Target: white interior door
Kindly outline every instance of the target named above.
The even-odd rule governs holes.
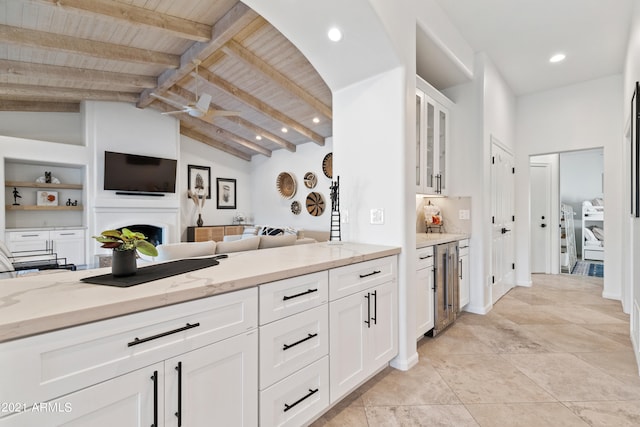
[[[492,296],[492,302],[494,303],[513,287],[515,282],[515,247],[513,235],[515,206],[514,191],[514,176],[515,172],[513,155],[495,142],[492,142],[491,191],[492,221],[492,250],[491,254]]]
[[[530,201],[531,219],[530,224],[531,248],[531,273],[551,274],[551,229],[550,225],[551,217],[551,168],[549,164],[533,163],[530,166]]]

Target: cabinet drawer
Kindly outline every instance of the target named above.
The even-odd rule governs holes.
[[[78,239],[84,239],[84,234],[85,236],[84,230],[54,230],[50,232],[50,238],[53,240]]]
[[[331,301],[388,281],[395,281],[397,277],[397,260],[396,256],[391,256],[383,258],[372,260],[333,269],[329,271],[329,284],[330,282],[329,296]]]
[[[329,367],[328,356],[299,371],[260,393],[260,427],[279,426],[296,426],[305,425],[322,411],[329,406],[329,386],[328,382],[329,374]]]
[[[97,322],[0,344],[0,365],[13,367],[0,371],[0,401],[44,401],[179,354],[216,342],[257,327],[257,289],[253,288]]]
[[[459,254],[460,256],[469,254],[469,240],[467,239],[463,239],[465,240],[460,240],[458,244],[459,252]]]
[[[323,356],[328,354],[329,337],[328,330],[328,305],[325,304],[321,306],[260,327],[260,389],[264,389],[283,378],[300,369]]]
[[[425,247],[417,250],[416,259],[417,264],[416,265],[416,270],[418,270],[429,267],[433,266],[434,262],[434,250],[433,246]]]
[[[283,280],[262,285],[259,286],[260,308],[260,324],[262,325],[311,308],[316,307],[327,302],[328,290],[328,274],[325,270],[321,272],[315,273]]]
[[[595,260],[604,261],[604,251],[602,250],[597,250],[585,249],[584,252],[583,257],[584,259]]]
[[[7,232],[6,235],[7,242],[27,242],[38,241],[49,240],[49,231],[14,231],[10,232]]]

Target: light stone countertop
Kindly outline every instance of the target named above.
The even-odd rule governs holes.
[[[470,238],[469,234],[440,233],[439,233],[418,233],[416,236],[416,248],[418,249],[439,244],[452,242]]]
[[[111,268],[76,271],[66,271],[0,280],[0,342],[136,312],[252,287],[269,282],[401,253],[398,247],[350,243],[330,244],[325,242],[228,254],[228,258],[219,260],[219,265],[127,288],[81,283],[80,278],[109,273]]]

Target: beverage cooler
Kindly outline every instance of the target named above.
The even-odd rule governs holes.
[[[459,284],[458,271],[459,267],[458,258],[458,242],[453,242],[435,246],[435,308],[434,313],[435,317],[434,328],[432,334],[435,336],[454,322],[460,311],[459,302]]]

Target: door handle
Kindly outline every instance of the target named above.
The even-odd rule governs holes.
[[[503,234],[507,234],[505,233],[512,231],[509,229],[507,229],[503,227],[501,230],[502,235]]]
[[[178,405],[177,410],[174,415],[177,417],[178,427],[182,427],[182,362],[178,362],[178,365],[174,368],[177,372],[178,376],[178,399],[177,401]]]
[[[363,321],[368,325],[368,328],[371,328],[371,308],[370,293],[366,293],[368,294],[363,297],[367,299],[367,320]]]
[[[541,224],[541,228],[546,228],[547,225],[545,224]]]
[[[153,392],[154,410],[153,417],[154,421],[151,427],[158,427],[158,371],[156,370],[151,377],[150,377],[153,382],[154,391]]]

